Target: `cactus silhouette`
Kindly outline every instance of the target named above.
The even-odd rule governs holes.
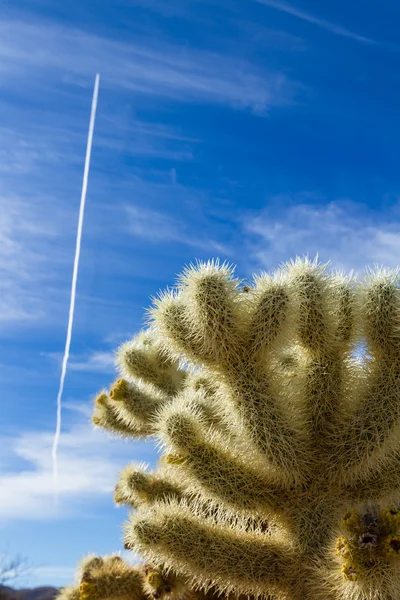
[[[400,600],[400,303],[399,270],[369,269],[362,280],[339,271],[328,271],[329,264],[297,258],[269,274],[263,273],[246,283],[235,278],[233,267],[214,261],[187,267],[174,288],[155,299],[148,315],[148,329],[118,350],[118,362],[122,378],[97,398],[93,422],[125,437],[152,436],[163,451],[156,472],[131,465],[124,470],[115,492],[115,502],[129,505],[134,509],[124,530],[125,547],[139,553],[145,561],[188,582],[189,586],[204,593],[283,600]],[[355,353],[361,343],[367,348],[362,358]]]

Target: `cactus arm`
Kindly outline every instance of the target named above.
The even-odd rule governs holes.
[[[126,342],[119,347],[117,351],[117,364],[123,378],[139,380],[151,385],[163,392],[169,395],[174,395],[182,386],[187,376],[186,372],[180,369],[177,361],[167,357],[158,343],[152,331],[148,330],[143,330],[130,341]]]
[[[142,504],[149,505],[159,500],[170,498],[178,498],[182,497],[183,490],[176,484],[172,482],[167,478],[154,473],[147,473],[145,468],[139,468],[135,465],[128,465],[122,472],[118,483],[115,489],[114,498],[117,504],[126,504],[134,506],[135,508]]]
[[[205,387],[202,382],[194,380],[193,385],[184,389],[169,405],[171,409],[176,411],[178,406],[181,410],[190,411],[196,415],[196,419],[202,422],[203,426],[207,428],[209,427],[218,432],[231,439],[234,435],[232,416],[220,409],[218,400],[216,394]],[[158,416],[158,421],[162,420],[159,415],[164,413],[161,406]],[[167,413],[169,408],[166,408]]]
[[[133,423],[136,429],[147,430],[149,436],[154,432],[154,423],[156,414],[160,409],[168,400],[167,396],[148,389],[147,390],[139,388],[138,385],[133,384],[123,379],[118,379],[113,385],[110,391],[109,395],[116,412],[121,418]]]
[[[76,584],[63,588],[57,596],[57,600],[108,600],[112,598],[116,600],[146,600],[148,597],[144,590],[142,573],[140,569],[129,565],[122,560],[118,555],[101,557],[93,555],[89,555],[82,559],[76,577]]]
[[[335,428],[335,417],[344,405],[347,376],[345,360],[352,348],[351,343],[355,328],[355,289],[351,279],[338,274],[332,276],[325,273],[326,265],[317,265],[316,263],[297,261],[286,266],[286,275],[290,283],[288,287],[293,316],[288,328],[288,337],[297,342],[302,350],[302,360],[297,369],[297,377],[293,378],[294,395],[302,417],[307,422],[307,431],[314,453],[313,460],[328,456],[330,447],[329,441]]]
[[[115,434],[137,437],[150,436],[154,433],[154,424],[157,412],[168,400],[166,395],[149,388],[145,389],[139,388],[137,384],[133,384],[123,379],[119,379],[114,382],[109,393],[103,392],[95,399],[95,411],[92,420],[94,424],[109,430]]]
[[[129,568],[123,569],[116,569],[108,567],[109,568],[103,568],[101,573],[93,572],[94,583],[82,581],[80,588],[81,593],[80,600],[107,600],[111,597],[123,600],[143,600],[145,598],[142,587],[142,578],[138,569]]]
[[[385,456],[399,447],[400,403],[400,290],[398,286],[399,276],[397,271],[376,270],[370,274],[360,289],[359,318],[363,325],[363,331],[368,349],[368,353],[371,357],[364,366],[365,376],[360,375],[358,389],[356,385],[353,394],[360,398],[352,413],[342,425],[342,431],[332,439],[332,460],[344,481],[350,477],[367,477],[369,472],[378,463],[384,460]]]
[[[283,471],[282,478],[286,481],[294,476],[301,479],[301,472],[309,468],[308,446],[299,432],[299,426],[293,427],[287,417],[288,411],[281,406],[273,395],[267,373],[260,368],[257,356],[250,360],[244,340],[248,338],[246,327],[251,319],[249,315],[249,305],[241,299],[237,289],[237,281],[231,279],[231,271],[210,263],[200,265],[197,271],[186,272],[177,293],[167,293],[157,300],[151,312],[154,327],[160,338],[160,343],[172,358],[184,355],[198,364],[206,364],[221,388],[218,397],[228,410],[235,412],[240,420],[246,424],[247,434],[263,456],[267,455],[276,470]],[[256,311],[258,306],[256,301],[252,308]]]
[[[290,577],[293,567],[293,557],[291,552],[281,544],[258,532],[247,532],[243,529],[226,527],[195,516],[181,504],[169,502],[164,505],[159,504],[156,511],[138,511],[132,516],[125,532],[125,539],[128,546],[132,546],[145,557],[156,564],[160,563],[180,574],[191,578],[192,583],[207,588],[212,580],[219,592],[264,593],[272,588],[287,588],[291,585]]]
[[[119,556],[115,556],[104,560],[103,565],[99,567],[86,570],[82,575],[80,587],[80,600],[107,600],[111,598],[122,600],[145,600],[143,589],[142,575],[139,569],[128,565]]]
[[[201,265],[198,269],[190,267],[184,270],[178,281],[184,304],[186,317],[190,325],[193,338],[197,340],[200,347],[199,352],[211,362],[219,365],[237,360],[240,350],[240,306],[237,301],[239,293],[238,287],[241,282],[233,277],[234,269],[225,263],[221,265],[217,262],[212,261]]]
[[[253,362],[260,370],[268,359],[271,350],[277,341],[283,344],[282,332],[288,318],[289,304],[289,297],[286,282],[280,278],[263,273],[254,277],[254,284],[246,288],[245,294],[242,301],[242,305],[244,314],[242,318],[245,323],[245,337],[243,341],[244,353],[246,362]]]
[[[191,589],[186,578],[179,577],[172,571],[166,573],[164,569],[148,563],[132,566],[127,563],[118,555],[104,556],[89,555],[82,559],[77,573],[75,585],[64,587],[57,596],[57,600],[190,600],[206,600],[203,593]]]
[[[186,307],[182,299],[182,294],[178,291],[169,291],[159,295],[159,297],[154,299],[152,308],[148,312],[149,323],[156,331],[163,349],[171,360],[182,358],[183,356],[194,364],[202,364],[205,362],[211,362],[212,355],[207,354],[192,330],[188,317]]]
[[[273,482],[273,474],[257,463],[252,465],[238,455],[238,449],[234,450],[234,445],[226,442],[215,432],[212,437],[208,428],[203,426],[198,414],[194,414],[189,410],[184,410],[182,406],[174,404],[166,408],[160,416],[158,429],[161,442],[175,454],[183,459],[182,463],[176,467],[181,472],[182,478],[188,485],[188,489],[195,493],[202,492],[208,497],[220,502],[243,509],[257,509],[275,510],[286,500],[289,489]]]
[[[369,470],[366,475],[362,475],[355,476],[351,473],[346,475],[346,479],[343,485],[343,492],[349,500],[354,502],[379,501],[384,498],[387,503],[391,497],[393,502],[395,498],[400,498],[400,450],[397,448],[391,452]]]
[[[92,422],[96,427],[100,427],[107,430],[116,436],[126,438],[128,437],[133,438],[148,436],[148,431],[137,426],[125,415],[117,409],[114,402],[108,397],[107,393],[103,392],[95,399],[95,408],[92,417]]]

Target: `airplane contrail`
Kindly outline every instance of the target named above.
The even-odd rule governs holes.
[[[58,503],[58,467],[57,452],[60,438],[61,428],[61,419],[62,397],[70,349],[75,306],[76,290],[78,272],[85,205],[88,182],[92,144],[97,105],[99,87],[100,75],[96,73],[93,95],[85,161],[83,180],[80,204],[78,227],[77,232],[75,256],[73,270],[69,314],[66,341],[61,373],[60,383],[57,398],[57,410],[56,429],[52,449],[53,471],[54,489],[56,501]]]

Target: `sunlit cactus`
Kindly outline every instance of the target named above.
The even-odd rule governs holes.
[[[62,588],[60,592],[57,596],[57,600],[80,600],[80,591],[79,586],[75,585],[70,585],[63,588]]]
[[[158,410],[182,389],[188,376],[187,370],[180,369],[177,361],[169,359],[165,354],[150,330],[141,332],[132,340],[121,345],[117,353],[117,362],[122,378],[116,380],[109,391],[102,391],[96,399],[95,410],[92,419],[93,423],[123,437],[142,437],[151,435],[155,432],[153,424]]]
[[[187,375],[186,371],[180,369],[177,361],[168,357],[152,332],[148,330],[142,331],[130,341],[126,342],[119,347],[117,354],[117,363],[122,376],[126,378],[142,379],[146,383],[152,385],[168,394],[174,394],[180,389]]]
[[[114,497],[116,504],[125,504],[135,508],[142,504],[150,504],[170,497],[178,499],[182,497],[183,489],[178,482],[174,482],[171,476],[163,474],[159,471],[155,474],[147,472],[146,466],[128,465],[122,472],[115,489]]]
[[[144,589],[144,575],[141,567],[133,567],[128,564],[118,555],[104,556],[87,555],[80,563],[75,579],[75,584],[62,589],[56,600],[111,600],[150,600]]]
[[[206,600],[205,595],[202,591],[190,588],[187,578],[180,577],[173,573],[164,571],[153,564],[147,563],[131,566],[118,555],[103,556],[88,555],[81,562],[75,578],[75,584],[62,588],[55,600]],[[216,600],[215,596],[209,595],[208,600]]]
[[[328,264],[297,258],[269,274],[256,275],[251,283],[236,280],[233,267],[214,261],[187,267],[174,289],[158,296],[149,312],[148,331],[119,349],[118,360],[123,380],[98,398],[94,422],[122,436],[151,436],[163,451],[158,470],[152,473],[141,467],[127,467],[116,487],[115,500],[134,508],[124,533],[125,545],[162,570],[184,580],[198,592],[245,598],[260,597],[270,600],[400,600],[400,519],[397,512],[400,502],[400,301],[399,270],[369,269],[363,279],[328,270]],[[362,358],[356,352],[362,344],[366,349]]]

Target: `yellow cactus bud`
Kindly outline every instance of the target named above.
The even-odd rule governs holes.
[[[390,532],[394,534],[399,530],[400,526],[400,512],[395,506],[391,506],[386,508],[382,512],[382,520],[383,524],[388,530]]]
[[[108,402],[108,398],[107,394],[103,392],[96,398],[95,403],[101,406],[106,406]]]
[[[336,549],[337,554],[343,558],[347,558],[350,556],[350,552],[347,540],[342,537],[337,540]]]
[[[383,551],[384,555],[388,558],[396,557],[400,557],[400,535],[388,535],[383,541]]]
[[[110,391],[110,396],[114,401],[118,401],[123,400],[126,396],[129,390],[129,383],[125,380],[121,378],[116,381]]]
[[[85,581],[81,583],[79,588],[80,592],[80,600],[94,600],[96,597],[97,588],[95,583]]]
[[[349,532],[354,533],[360,533],[362,529],[361,526],[360,517],[358,513],[354,510],[347,512],[343,517],[342,521],[343,525]]]
[[[353,565],[349,564],[345,564],[342,568],[342,572],[345,578],[350,581],[354,582],[358,580],[358,574],[356,569]]]
[[[149,573],[148,578],[148,582],[151,586],[156,588],[162,586],[163,584],[163,579],[160,573],[156,571],[154,571]]]

